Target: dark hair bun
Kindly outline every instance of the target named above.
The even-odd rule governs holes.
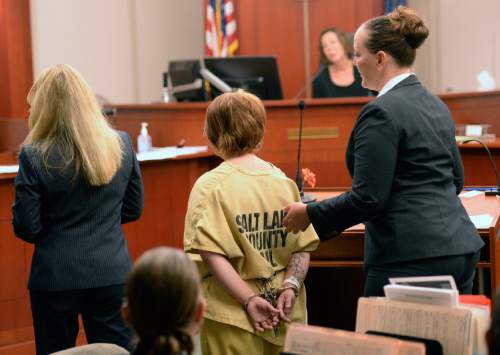
[[[403,6],[399,6],[387,15],[395,31],[399,31],[402,38],[414,49],[419,48],[429,35],[429,31],[422,19],[418,16],[414,10]]]

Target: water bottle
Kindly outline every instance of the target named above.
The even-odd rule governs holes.
[[[147,122],[142,122],[141,125],[141,130],[137,140],[138,153],[142,153],[146,152],[150,150],[152,146],[152,140],[147,128],[148,124]]]

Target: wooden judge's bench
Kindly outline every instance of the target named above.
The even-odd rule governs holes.
[[[217,165],[221,160],[208,152],[171,159],[141,163],[145,189],[145,210],[140,220],[123,226],[134,259],[144,251],[158,245],[182,246],[184,219],[190,190],[197,177]],[[307,283],[311,324],[353,329],[356,299],[362,292],[363,277],[362,266],[364,229],[360,225],[321,245],[313,255]],[[2,289],[0,296],[0,354],[34,354],[33,335],[28,293],[26,287],[33,247],[15,238],[11,224],[11,208],[14,198],[14,174],[0,174],[0,282]],[[370,98],[348,98],[344,99],[307,100],[303,115],[302,167],[311,169],[317,175],[317,185],[323,189],[313,192],[323,198],[336,193],[347,188],[351,182],[345,167],[344,158],[346,144],[358,113]],[[118,105],[112,107],[117,113],[109,119],[115,127],[127,131],[134,140],[139,133],[141,121],[148,122],[154,146],[173,146],[184,140],[186,146],[206,145],[207,141],[202,132],[207,103],[176,103],[178,104]],[[298,100],[266,101],[268,118],[262,157],[278,166],[289,176],[295,176],[297,157],[297,137],[299,122]],[[500,250],[498,246],[500,199],[477,197],[464,201],[468,210],[476,213],[483,211],[495,217],[490,227],[479,230],[486,243],[480,263],[478,283],[487,294],[500,282],[500,273],[497,255]],[[500,136],[500,91],[482,93],[445,94],[441,96],[450,109],[457,123],[486,123],[491,125],[490,132]],[[477,144],[468,144],[460,147],[464,163],[466,185],[494,185],[495,178],[483,149]],[[0,165],[14,163],[15,152],[27,132],[26,119],[0,119]],[[494,154],[496,163],[500,166],[500,139],[486,142]]]
[[[301,167],[310,169],[316,174],[318,187],[350,186],[351,180],[345,166],[345,149],[356,118],[361,109],[372,98],[359,98],[317,99],[306,99],[303,114],[303,135],[301,159]],[[127,131],[134,139],[139,133],[142,121],[148,122],[154,146],[173,146],[184,140],[186,145],[205,145],[209,142],[202,134],[205,111],[208,103],[186,103],[160,104],[148,105],[120,105],[110,106],[117,111],[111,120],[117,128]],[[297,164],[297,141],[300,112],[298,105],[299,100],[281,100],[279,101],[266,101],[267,121],[263,147],[260,155],[278,166],[290,177],[294,177]],[[457,124],[490,124],[489,132],[495,134],[499,138],[486,141],[495,157],[496,164],[500,167],[500,91],[478,93],[459,93],[439,95],[449,108]],[[484,149],[477,142],[460,146],[465,170],[465,185],[491,185],[495,183],[495,176],[488,162]]]

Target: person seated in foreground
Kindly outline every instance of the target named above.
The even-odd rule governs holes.
[[[194,264],[181,250],[167,247],[158,247],[145,252],[135,263],[128,277],[126,287],[126,300],[123,306],[123,318],[130,324],[136,335],[137,347],[131,354],[136,355],[192,354],[194,348],[193,341],[193,336],[198,333],[202,323],[206,306],[205,301],[201,294],[201,284],[197,269]]]

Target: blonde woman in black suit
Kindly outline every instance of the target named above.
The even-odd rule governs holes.
[[[346,153],[346,163],[352,178],[352,189],[338,197],[307,205],[296,203],[285,208],[288,214],[283,223],[292,231],[303,229],[312,223],[320,238],[325,240],[358,223],[366,223],[364,259],[366,272],[365,294],[369,296],[383,295],[383,286],[388,283],[388,278],[398,276],[419,276],[448,274],[453,276],[461,293],[470,293],[482,243],[458,196],[463,186],[463,167],[454,136],[454,122],[448,109],[440,99],[426,90],[411,71],[417,49],[428,37],[428,28],[413,10],[400,6],[389,14],[372,19],[361,25],[355,34],[354,45],[354,62],[361,74],[363,87],[378,92],[378,97],[362,108],[351,134]]]
[[[37,354],[46,354],[74,346],[78,331],[78,316],[81,315],[88,343],[103,342],[129,347],[132,334],[121,318],[120,313],[124,285],[131,263],[121,224],[138,219],[143,209],[143,187],[138,164],[130,139],[126,133],[113,130],[102,114],[93,92],[80,74],[68,65],[57,65],[41,73],[28,94],[30,132],[25,140],[19,156],[19,170],[15,182],[16,193],[13,208],[13,222],[15,235],[27,242],[35,245],[28,285],[30,295]]]

